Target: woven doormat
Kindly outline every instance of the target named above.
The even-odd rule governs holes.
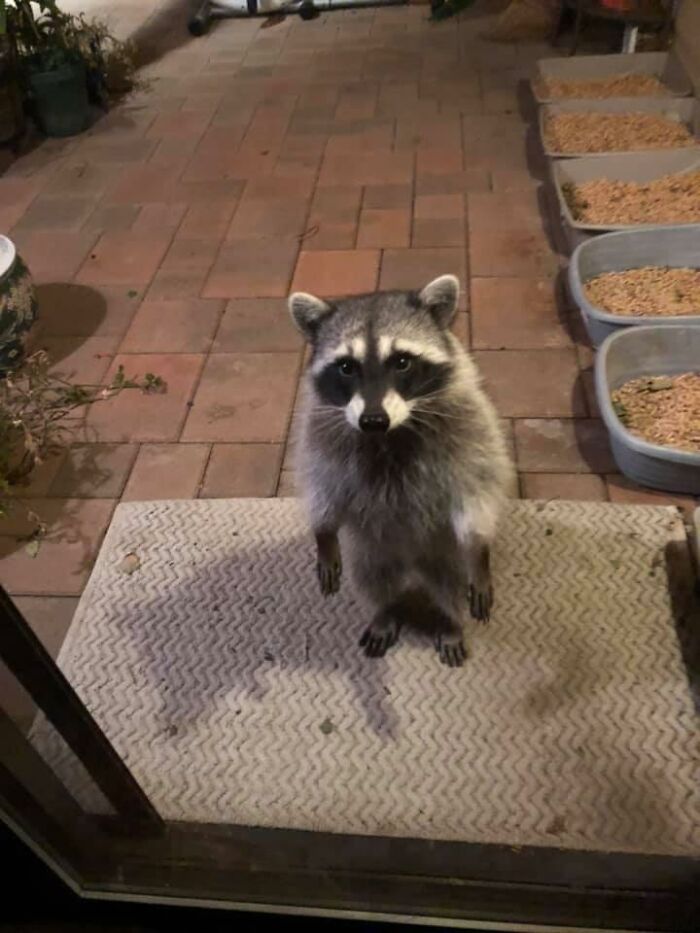
[[[675,510],[597,504],[513,502],[494,555],[497,602],[492,624],[469,635],[470,657],[463,669],[444,668],[425,634],[407,632],[384,660],[366,660],[356,645],[370,614],[346,578],[341,596],[325,601],[316,590],[313,547],[295,499],[130,503],[119,506],[60,656],[60,665],[163,817],[168,819],[439,839],[657,853],[700,852],[699,749],[691,693],[674,622],[666,569],[668,549],[685,547],[684,526]],[[98,810],[104,805],[53,732],[39,720],[33,738],[85,806]]]

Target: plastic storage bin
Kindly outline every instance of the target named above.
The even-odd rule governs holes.
[[[621,54],[565,57],[541,59],[537,63],[535,76],[533,82],[533,93],[538,103],[560,102],[560,97],[554,100],[540,95],[539,80],[543,78],[551,78],[559,80],[588,80],[594,78],[604,78],[628,74],[647,74],[656,75],[668,89],[670,96],[684,97],[693,95],[693,87],[689,76],[676,52],[647,52],[649,53]]]
[[[648,266],[684,268],[700,268],[700,225],[675,227],[650,227],[612,233],[589,239],[575,249],[568,270],[568,280],[570,295],[580,310],[591,341],[596,347],[609,335],[623,328],[654,325],[675,326],[700,325],[700,314],[675,317],[645,316],[634,317],[610,314],[590,303],[584,292],[584,285],[596,276],[608,272],[615,272]]]
[[[700,326],[687,325],[675,327],[652,326],[628,328],[608,337],[598,352],[595,364],[596,392],[602,416],[609,432],[613,454],[620,471],[635,482],[645,486],[681,494],[700,495],[700,453],[675,449],[650,443],[632,435],[622,423],[613,409],[610,393],[628,380],[643,376],[671,375],[700,370]]]
[[[615,98],[607,100],[590,100],[580,99],[560,101],[542,106],[539,110],[539,129],[542,146],[546,156],[550,158],[596,158],[613,154],[617,155],[634,153],[691,151],[695,147],[700,147],[700,105],[696,99],[662,98]],[[695,138],[694,146],[690,146],[655,149],[618,150],[614,152],[581,152],[565,153],[547,148],[544,131],[547,117],[576,112],[609,114],[642,113],[660,115],[685,125]]]
[[[680,150],[650,151],[643,154],[623,154],[561,159],[552,162],[551,174],[563,219],[569,228],[584,232],[593,233],[659,226],[658,224],[596,224],[574,219],[562,189],[568,183],[578,184],[597,179],[639,182],[648,182],[667,175],[700,170],[700,151],[694,149]],[[669,227],[688,226],[675,223],[660,225]]]

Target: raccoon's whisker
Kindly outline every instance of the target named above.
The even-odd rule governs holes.
[[[412,412],[411,417],[402,423],[402,426],[416,434],[420,435],[421,432],[418,428],[419,425],[421,429],[427,429],[436,433],[439,431],[438,426],[423,418],[414,416],[414,412]]]
[[[345,419],[337,418],[333,416],[324,416],[316,421],[318,425],[322,425],[324,429],[331,429],[339,427],[346,424]]]
[[[332,420],[323,424],[322,429],[325,435],[331,438],[337,438],[343,435],[349,427],[345,421],[336,420]]]
[[[449,397],[447,392],[443,389],[438,389],[434,391],[420,396],[421,401],[425,401],[430,400]]]
[[[459,414],[454,414],[434,409],[418,408],[414,407],[410,410],[414,413],[418,413],[438,419],[441,418],[447,420],[451,419],[457,421],[463,420],[463,416]]]
[[[353,430],[344,418],[341,420],[333,420],[323,425],[322,429],[327,437],[334,441],[343,439]]]
[[[313,408],[313,412],[327,413],[331,413],[342,416],[343,414],[343,410],[337,407],[338,406],[320,404],[316,404]]]

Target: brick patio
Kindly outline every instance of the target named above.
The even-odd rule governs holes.
[[[302,346],[287,318],[284,300],[292,285],[327,296],[383,288],[417,287],[439,273],[458,272],[465,286],[456,332],[473,351],[512,438],[522,496],[690,504],[689,500],[636,489],[616,474],[596,407],[591,376],[592,355],[576,318],[562,301],[557,254],[543,213],[540,187],[544,169],[536,155],[522,83],[532,62],[548,50],[538,46],[498,46],[479,39],[489,19],[476,13],[433,26],[423,6],[327,14],[307,24],[294,16],[268,30],[261,20],[220,23],[205,39],[188,39],[146,70],[152,86],[113,112],[80,139],[47,142],[12,166],[0,180],[0,228],[15,240],[39,284],[42,322],[34,343],[53,353],[58,370],[89,382],[107,378],[121,362],[130,375],[151,370],[168,379],[168,394],[148,397],[130,393],[94,408],[73,450],[40,469],[29,492],[33,507],[51,522],[51,532],[33,561],[16,542],[17,522],[1,525],[2,581],[55,653],[112,514],[119,499],[291,495],[294,489],[288,437],[302,363]]]

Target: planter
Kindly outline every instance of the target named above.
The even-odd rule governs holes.
[[[30,69],[27,78],[34,106],[35,114],[41,129],[46,135],[54,137],[63,137],[75,135],[85,130],[88,126],[90,117],[85,68],[84,63],[70,61],[53,70],[41,71]]]
[[[545,78],[560,80],[588,80],[596,78],[607,78],[631,74],[644,74],[657,76],[668,89],[669,96],[678,97],[692,96],[693,90],[692,82],[678,55],[674,52],[651,52],[647,53],[582,56],[543,59],[538,61],[535,78],[532,84],[534,95],[538,103],[561,103],[561,98],[553,99],[541,95],[538,81]],[[634,99],[641,100],[646,98],[640,97]]]
[[[14,245],[7,237],[0,236],[0,375],[16,367],[23,359],[25,339],[37,315],[37,301],[30,273],[26,266],[16,253]]]
[[[619,230],[697,226],[697,224],[598,224],[574,219],[563,191],[563,186],[568,183],[579,184],[596,179],[604,179],[629,182],[649,182],[667,175],[700,170],[700,151],[693,149],[680,149],[631,154],[604,155],[554,160],[551,166],[551,174],[563,219],[568,229],[591,234]]]
[[[700,366],[700,326],[687,325],[675,327],[652,326],[629,328],[608,337],[598,352],[595,363],[596,392],[602,416],[609,432],[613,454],[620,471],[635,482],[648,487],[681,494],[700,495],[700,453],[674,449],[650,443],[631,434],[616,415],[609,394],[628,380],[643,376],[674,375],[690,371],[697,371]]]
[[[700,314],[675,317],[646,316],[634,317],[611,314],[591,304],[584,292],[585,283],[601,274],[651,266],[683,268],[700,268],[700,225],[691,226],[644,228],[607,234],[590,239],[576,248],[570,262],[568,276],[570,295],[580,310],[592,344],[597,347],[607,337],[618,330],[638,326],[700,326]]]
[[[21,95],[19,91],[14,64],[9,44],[4,37],[0,36],[0,145],[12,144],[24,134],[25,124]]]
[[[541,143],[546,156],[553,159],[593,158],[634,153],[647,154],[651,152],[667,153],[680,151],[687,152],[700,145],[700,104],[694,99],[672,98],[615,98],[607,100],[585,100],[581,99],[562,101],[545,105],[539,109],[539,130]],[[694,138],[694,145],[685,147],[668,147],[657,150],[648,148],[636,150],[624,150],[596,152],[564,153],[547,148],[545,130],[547,117],[570,113],[583,113],[581,112],[607,114],[640,113],[660,115],[686,125]]]

